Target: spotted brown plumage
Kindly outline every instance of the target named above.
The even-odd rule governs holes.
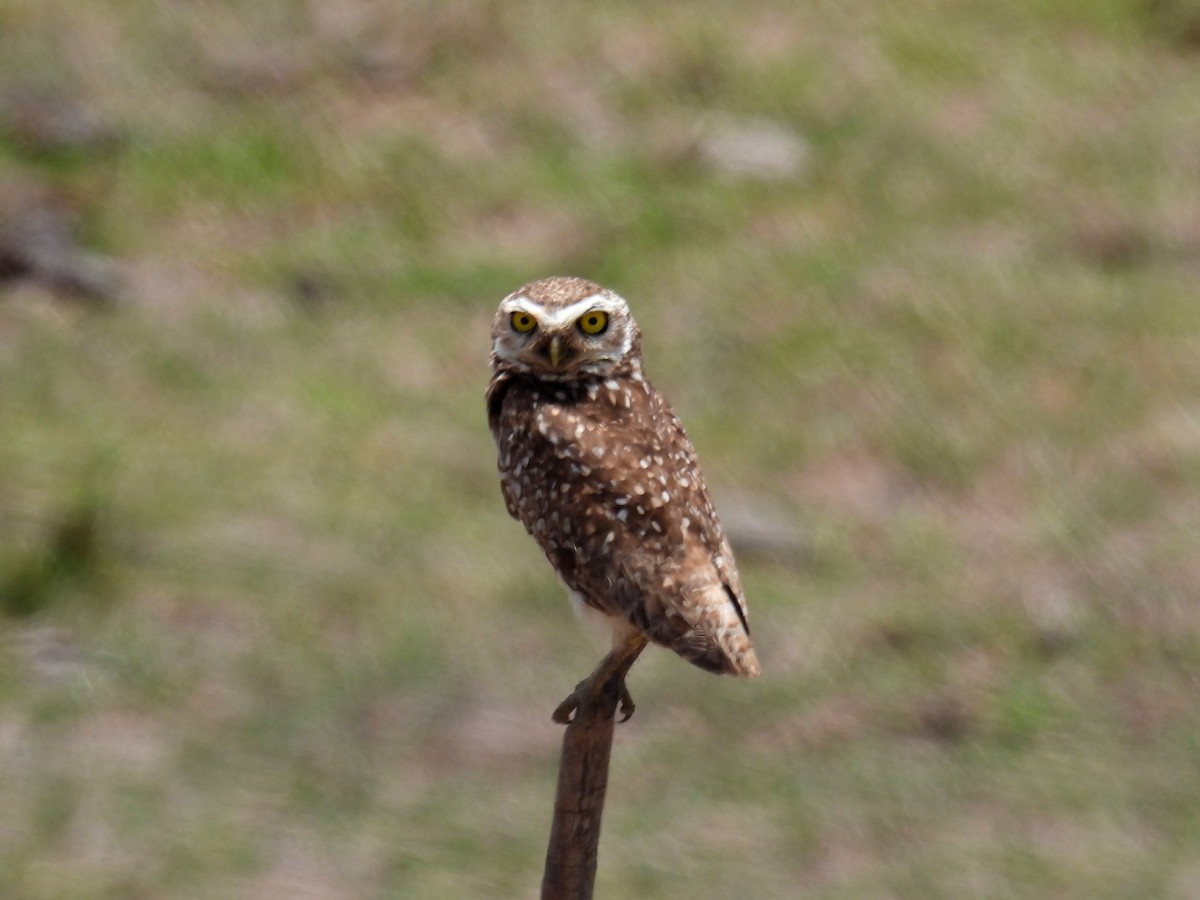
[[[722,530],[689,439],[669,404],[643,375],[640,334],[624,299],[594,283],[579,278],[549,278],[526,285],[503,300],[493,322],[492,378],[487,391],[488,420],[497,445],[502,490],[507,507],[536,540],[576,602],[605,616],[613,631],[614,652],[606,658],[613,670],[627,668],[647,640],[670,648],[694,664],[713,672],[752,676],[760,672],[750,637],[744,596],[729,543]]]

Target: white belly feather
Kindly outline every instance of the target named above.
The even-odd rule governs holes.
[[[615,646],[623,641],[624,637],[636,630],[635,626],[623,618],[608,615],[586,603],[581,593],[568,588],[567,593],[572,607],[588,632],[600,640],[607,639]]]

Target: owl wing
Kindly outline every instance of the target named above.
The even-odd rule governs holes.
[[[522,404],[500,400],[499,431],[502,443],[524,433],[523,452],[514,453],[528,478],[505,500],[539,543],[566,584],[602,612],[628,620],[654,642],[670,647],[694,664],[712,671],[751,675],[759,669],[750,639],[745,600],[729,543],[723,532],[686,431],[666,402],[646,381],[598,390],[589,402],[535,404],[519,422],[500,421]]]
[[[511,375],[503,370],[493,375],[486,389],[485,395],[488,417],[489,427],[495,441],[499,444],[501,437],[501,415],[505,395],[512,381]]]
[[[507,423],[503,421],[503,413],[505,397],[513,385],[513,378],[509,373],[502,371],[493,375],[487,387],[485,395],[488,416],[489,428],[500,455],[500,467],[502,475],[501,489],[508,513],[514,518],[520,519],[518,506],[510,488],[510,474],[506,470],[511,469],[511,463],[506,463],[506,454],[511,455],[512,447],[513,424],[511,413]]]

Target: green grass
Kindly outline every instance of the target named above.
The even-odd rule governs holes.
[[[647,655],[631,676],[639,714],[617,732],[597,891],[600,897],[1190,897],[1200,892],[1200,605],[1200,310],[1199,19],[1189,2],[670,5],[489,3],[183,5],[9,1],[0,7],[0,85],[57,87],[114,127],[120,139],[96,152],[37,149],[0,135],[0,201],[35,182],[73,210],[86,243],[121,260],[127,287],[115,309],[98,312],[23,282],[0,286],[0,896],[11,897],[534,897],[548,830],[560,735],[548,712],[598,657],[536,547],[502,509],[482,403],[490,316],[499,298],[529,278],[575,272],[627,295],[645,331],[648,368],[688,424],[721,508],[739,504],[789,519],[804,537],[792,560],[741,554],[765,676],[752,684],[713,679],[662,652]],[[810,155],[796,179],[768,183],[714,172],[694,146],[704,126],[736,119],[769,120],[802,136]]]

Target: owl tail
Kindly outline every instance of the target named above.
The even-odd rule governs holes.
[[[689,627],[672,635],[668,640],[661,641],[694,665],[711,672],[746,677],[755,677],[761,673],[761,668],[751,641],[748,624],[741,606],[729,588],[723,584],[711,584],[685,600],[682,610]]]

